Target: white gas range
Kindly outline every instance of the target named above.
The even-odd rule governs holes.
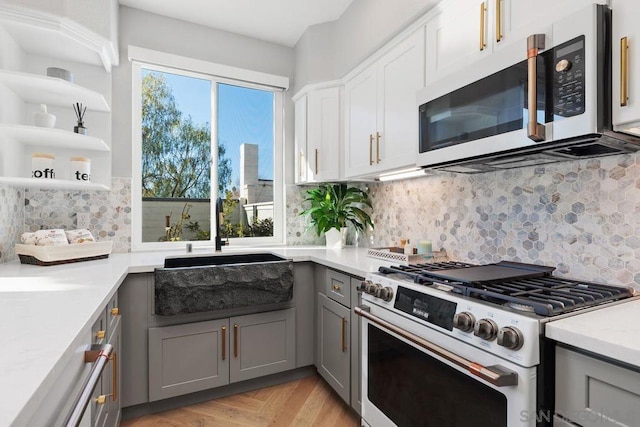
[[[480,266],[456,262],[447,262],[385,268],[368,275],[360,286],[363,304],[355,310],[362,317],[362,425],[380,426],[413,425],[448,427],[466,426],[483,427],[550,425],[553,408],[553,351],[545,348],[549,344],[541,338],[545,322],[621,301],[634,295],[631,289],[552,277],[553,268],[509,262]]]

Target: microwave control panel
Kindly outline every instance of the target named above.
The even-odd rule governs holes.
[[[585,44],[584,35],[553,48],[553,55],[554,62],[553,67],[553,84],[554,116],[566,117],[570,117],[582,114],[585,110]]]

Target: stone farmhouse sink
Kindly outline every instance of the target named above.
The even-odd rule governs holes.
[[[268,253],[250,254],[218,255],[195,257],[166,258],[164,268],[156,268],[154,272],[155,282],[155,314],[165,316],[210,311],[291,301],[293,294],[293,261]]]

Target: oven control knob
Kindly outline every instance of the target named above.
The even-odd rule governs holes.
[[[393,298],[393,289],[390,287],[379,287],[376,293],[376,297],[380,298],[385,301],[391,301]]]
[[[381,284],[371,282],[367,284],[365,291],[366,293],[371,295],[376,296],[377,293],[379,288],[381,288]]]
[[[366,292],[366,289],[369,284],[373,285],[373,282],[370,280],[364,280],[360,282],[356,288],[357,291],[360,292]]]
[[[481,319],[475,323],[474,331],[474,335],[475,335],[485,340],[490,341],[494,340],[496,338],[498,331],[498,326],[493,320],[484,318],[486,319]]]
[[[524,338],[520,330],[514,327],[503,327],[498,331],[497,340],[497,344],[506,348],[513,350],[517,350],[521,348],[524,343]]]
[[[453,320],[453,327],[458,329],[464,332],[469,332],[473,331],[475,322],[475,317],[471,313],[467,312],[461,312],[455,314]]]

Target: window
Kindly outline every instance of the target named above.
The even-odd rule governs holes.
[[[174,64],[176,58],[172,55],[172,68],[153,62],[133,62],[133,176],[132,180],[133,214],[133,250],[184,246],[185,242],[193,242],[195,246],[212,246],[217,232],[232,245],[283,242],[284,205],[282,167],[282,90],[269,85],[252,83],[213,75],[202,69],[202,61],[195,61],[194,71],[185,71],[184,64]],[[215,216],[217,197],[222,200],[222,219]]]

